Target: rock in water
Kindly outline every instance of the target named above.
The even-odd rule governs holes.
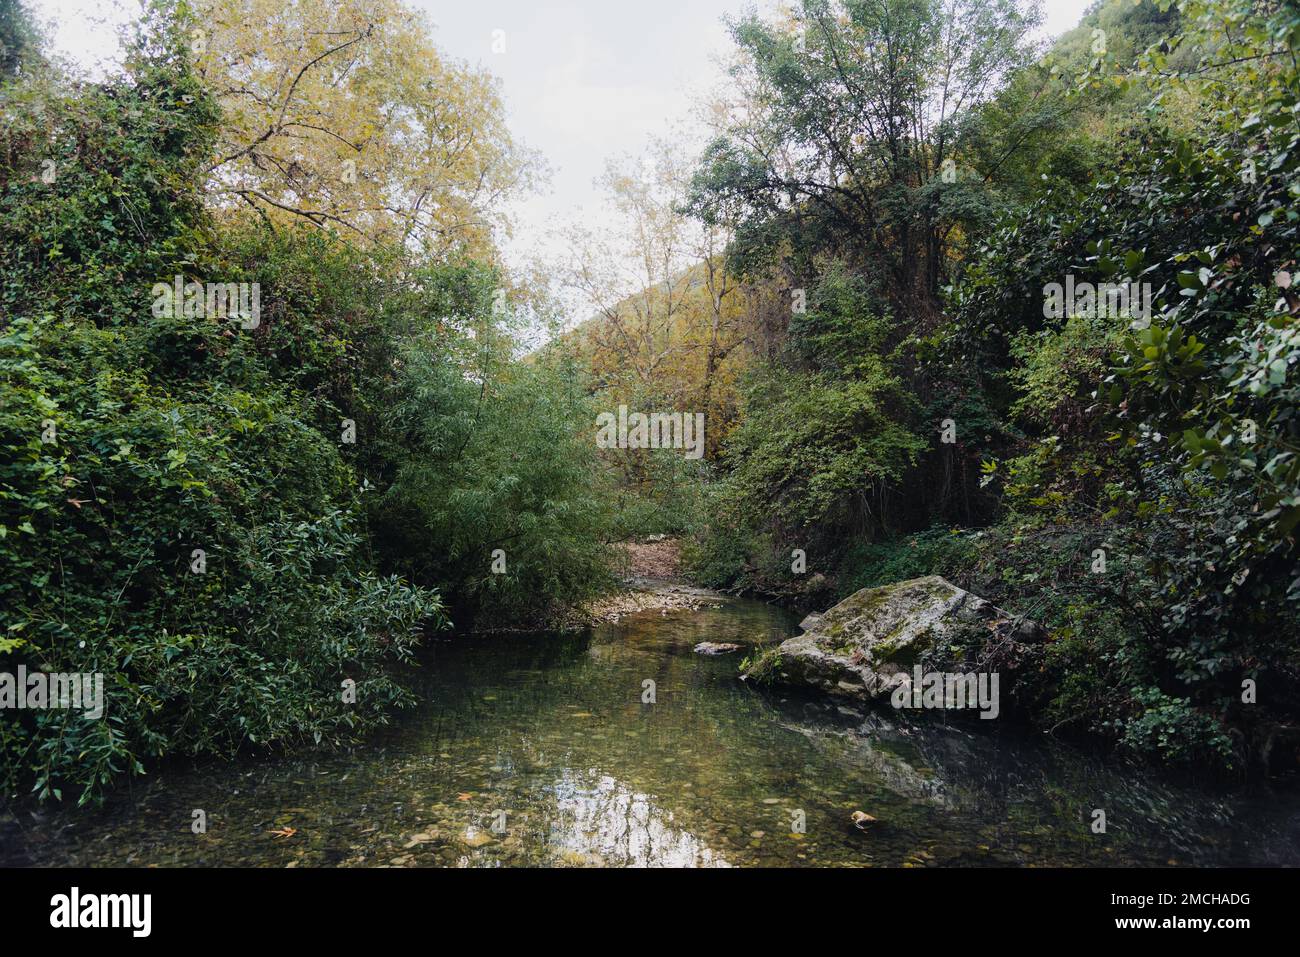
[[[832,693],[863,699],[887,699],[901,680],[919,665],[923,671],[952,673],[997,672],[1006,680],[1032,656],[1046,636],[1036,624],[1009,616],[988,602],[935,575],[858,591],[820,615],[810,615],[803,621],[804,633],[784,641],[775,651],[759,657],[747,670],[744,677],[807,685]]]
[[[460,842],[471,848],[478,848],[493,843],[494,839],[487,833],[470,828],[460,837]]]
[[[810,630],[820,623],[822,616],[820,613],[809,613],[801,622],[799,626],[802,630],[806,631]]]
[[[695,653],[710,655],[719,655],[734,652],[742,649],[739,644],[721,642],[706,642],[698,643],[693,649]]]

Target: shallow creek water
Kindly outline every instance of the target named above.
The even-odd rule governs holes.
[[[979,723],[899,722],[895,716],[783,690],[755,690],[736,679],[739,655],[709,658],[691,652],[699,641],[769,642],[796,631],[788,614],[757,602],[736,601],[698,611],[641,613],[580,636],[533,635],[436,641],[422,656],[417,686],[422,702],[387,731],[348,751],[166,767],[112,795],[102,809],[86,812],[12,812],[0,817],[0,864],[344,866],[875,866],[1300,864],[1300,794],[1295,789],[1205,794],[1029,734],[984,732]],[[1095,808],[1106,810],[1106,834],[1093,834],[1089,826]],[[193,809],[207,812],[207,834],[191,833]],[[878,819],[864,832],[850,822],[858,809]],[[646,680],[654,681],[655,703],[642,703]]]

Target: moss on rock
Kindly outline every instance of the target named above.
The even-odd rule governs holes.
[[[927,670],[956,671],[1005,667],[1023,657],[1019,653],[1007,655],[1007,647],[1022,648],[1043,638],[1038,626],[1011,618],[990,603],[935,575],[857,591],[824,613],[805,618],[805,632],[743,664],[744,676],[759,681],[780,681],[819,688],[833,694],[877,698],[887,695],[893,687],[894,676],[922,663]]]

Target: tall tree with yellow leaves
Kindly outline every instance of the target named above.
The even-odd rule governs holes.
[[[563,239],[572,255],[566,271],[566,283],[594,312],[593,318],[576,330],[576,339],[589,357],[598,387],[619,402],[706,413],[708,450],[715,453],[723,433],[722,424],[734,416],[734,364],[726,360],[745,340],[736,278],[727,267],[725,252],[728,235],[722,226],[707,226],[682,212],[693,163],[674,137],[654,139],[642,155],[611,162],[599,182],[616,211],[610,223],[575,226]]]
[[[436,253],[456,252],[491,261],[495,257],[496,235],[510,227],[502,202],[511,192],[530,187],[538,161],[509,136],[496,80],[488,74],[444,57],[431,41],[427,22],[394,0],[198,0],[193,6],[192,47],[200,72],[224,111],[223,127],[210,168],[210,191],[219,208],[251,207],[270,224],[297,220],[336,230],[351,241],[397,243]]]

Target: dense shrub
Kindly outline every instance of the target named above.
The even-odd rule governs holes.
[[[485,604],[502,621],[580,599],[605,579],[600,486],[577,376],[551,365],[521,363],[496,303],[497,271],[475,263],[417,260],[401,249],[356,248],[325,232],[267,226],[205,209],[200,189],[218,115],[188,64],[188,34],[160,6],[145,17],[124,74],[101,85],[71,85],[50,72],[0,85],[7,122],[0,134],[0,550],[0,668],[103,674],[106,700],[102,721],[72,709],[6,710],[0,717],[0,787],[60,798],[68,788],[87,801],[115,777],[169,754],[231,753],[243,746],[341,742],[374,728],[408,700],[398,669],[422,633],[444,627],[454,607],[466,625]],[[154,286],[183,278],[260,285],[259,323],[155,309]],[[508,574],[492,575],[489,552],[497,543],[508,549]]]

